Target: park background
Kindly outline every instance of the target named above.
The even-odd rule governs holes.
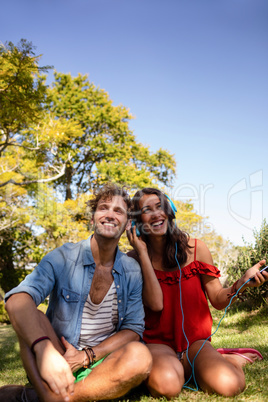
[[[136,118],[130,121],[130,127],[139,141],[149,146],[153,152],[162,147],[176,156],[176,178],[169,192],[174,199],[192,199],[197,213],[208,217],[207,224],[226,239],[230,239],[235,245],[243,245],[242,236],[247,241],[253,241],[252,230],[260,228],[263,218],[268,217],[268,188],[266,151],[268,143],[267,127],[268,93],[268,79],[267,75],[268,5],[266,0],[166,0],[79,0],[31,1],[10,0],[1,4],[0,40],[16,43],[22,38],[32,41],[37,54],[42,54],[41,65],[53,65],[57,71],[75,76],[79,73],[88,74],[91,82],[108,92],[115,106],[121,104],[127,107]],[[48,82],[53,81],[53,73],[49,72]]]
[[[35,265],[45,253],[66,241],[76,241],[90,234],[89,216],[84,204],[95,187],[110,179],[128,184],[132,190],[150,184],[160,187],[173,199],[178,208],[177,222],[192,235],[206,240],[216,262],[230,282],[257,260],[268,256],[267,197],[267,165],[266,161],[268,93],[267,64],[268,4],[265,0],[201,1],[139,1],[104,0],[94,1],[24,1],[12,0],[1,5],[0,39],[1,43],[1,111],[1,163],[0,280],[3,293],[23,278],[25,271]],[[226,344],[258,347],[267,356],[267,287],[263,290],[249,293],[248,297],[251,321],[247,321],[247,312],[232,316],[227,325],[237,325],[232,338],[226,335]],[[19,58],[3,58],[4,54],[16,55],[16,50],[9,41],[28,52],[26,63],[38,55],[37,66],[54,66],[44,71],[47,76],[40,88],[32,114],[28,114],[23,92],[29,83],[23,74],[18,78],[16,92],[12,92],[12,71]],[[79,149],[94,150],[89,181],[85,162],[80,188],[77,170],[69,187],[66,173],[57,180],[45,181],[70,164],[80,161]],[[84,82],[98,113],[93,116],[78,108],[75,99]],[[106,132],[96,130],[101,136],[94,142],[78,143],[95,117],[99,125],[104,123]],[[254,372],[260,382],[268,381],[262,370],[249,368],[248,377]],[[245,400],[257,400],[258,389],[250,379],[254,395],[251,390]],[[17,350],[12,350],[11,365],[16,366]],[[81,128],[82,116],[91,123]],[[49,102],[42,85],[48,85]],[[1,303],[1,319],[7,320]],[[9,380],[2,383],[13,381],[14,374],[11,370]],[[123,238],[121,246],[127,248],[127,241]],[[2,347],[7,348],[4,333]],[[22,103],[10,102],[11,98]],[[27,40],[19,44],[21,37]],[[56,138],[62,132],[63,139]]]

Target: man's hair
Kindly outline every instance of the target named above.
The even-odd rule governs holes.
[[[127,206],[127,212],[128,218],[130,217],[131,201],[129,196],[126,190],[125,186],[120,187],[114,183],[107,183],[102,187],[96,190],[94,190],[93,194],[93,198],[89,200],[87,204],[90,208],[92,215],[93,216],[96,211],[98,203],[101,199],[105,200],[110,199],[115,196],[121,196],[126,204]]]

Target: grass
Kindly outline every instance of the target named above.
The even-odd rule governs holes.
[[[256,401],[268,401],[268,363],[268,306],[252,311],[239,311],[234,305],[222,322],[218,331],[212,338],[212,344],[215,348],[222,347],[250,347],[258,349],[262,354],[264,359],[244,368],[247,386],[244,392],[236,397],[227,399],[234,401],[245,401],[249,402]],[[0,325],[0,386],[8,384],[25,384],[28,382],[21,363],[19,355],[19,347],[15,333],[10,325]],[[226,401],[226,398],[215,395],[208,395],[199,390],[198,392],[184,389],[180,395],[173,400],[180,401]],[[143,385],[120,400],[122,401],[129,402],[135,401],[146,402],[165,402],[165,398],[157,399],[151,397]],[[217,312],[213,311],[214,329],[215,330],[224,312]]]

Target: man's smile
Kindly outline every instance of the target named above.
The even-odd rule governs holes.
[[[106,222],[102,222],[102,225],[105,226],[111,227],[115,227],[118,226],[114,223],[105,221]]]

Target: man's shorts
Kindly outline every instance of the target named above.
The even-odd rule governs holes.
[[[94,368],[104,361],[104,359],[108,356],[105,356],[105,357],[101,359],[96,362],[89,368],[81,368],[75,372],[73,374],[76,379],[75,382],[76,383],[86,378],[91,372]]]

